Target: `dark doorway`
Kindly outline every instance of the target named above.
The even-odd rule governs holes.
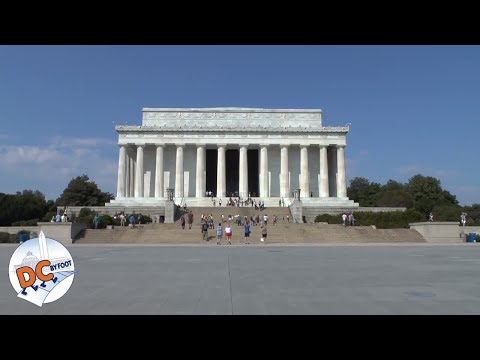
[[[217,188],[217,149],[207,149],[206,152],[206,192],[211,191],[216,194]]]
[[[259,154],[257,149],[252,149],[247,151],[248,171],[248,190],[252,197],[255,196],[259,197]]]
[[[226,194],[228,198],[232,194],[238,197],[239,185],[239,150],[235,150],[226,150],[225,158],[226,168]]]

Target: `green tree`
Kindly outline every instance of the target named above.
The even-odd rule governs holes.
[[[377,183],[371,182],[368,179],[360,177],[356,177],[350,181],[350,185],[347,189],[347,196],[351,199],[358,203],[362,206],[368,207],[377,206],[378,200],[380,196],[381,185]]]
[[[471,206],[467,206],[463,207],[463,212],[467,213],[467,225],[480,225],[480,204],[472,204]],[[458,214],[459,218],[460,214]]]
[[[10,226],[12,223],[20,221],[26,221],[30,220],[30,223],[35,223],[44,216],[48,209],[47,203],[44,196],[40,191],[26,190],[22,192],[18,192],[14,195],[10,194],[0,194],[0,226]]]
[[[106,192],[102,192],[94,181],[89,181],[89,177],[86,174],[73,178],[69,183],[67,187],[56,201],[56,206],[102,206],[114,198],[113,194]]]
[[[444,205],[457,205],[458,203],[455,196],[451,195],[448,191],[443,190],[441,186],[440,180],[433,177],[417,174],[410,179],[406,185],[407,192],[411,195],[415,202],[415,208],[422,213],[426,214],[432,211],[435,205],[439,204]]]
[[[402,183],[389,179],[386,184],[382,186],[382,190],[385,191],[394,191],[405,190],[405,185]]]
[[[461,206],[450,204],[444,204],[438,203],[433,207],[432,212],[434,215],[434,221],[456,221],[460,223],[460,216],[463,211]]]
[[[399,207],[414,208],[414,201],[412,197],[409,193],[404,190],[396,189],[398,190],[383,190],[381,195],[378,201],[378,206],[383,207]]]

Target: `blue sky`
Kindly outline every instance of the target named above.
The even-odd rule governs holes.
[[[11,193],[25,189],[41,190],[48,199],[55,200],[73,177],[86,173],[104,191],[116,193],[118,150],[115,124],[140,125],[142,107],[213,107],[322,108],[324,126],[352,125],[346,141],[347,181],[355,177],[363,177],[383,184],[390,179],[404,182],[417,173],[437,177],[445,189],[456,195],[462,206],[480,202],[480,169],[477,161],[480,129],[480,46],[256,46],[0,46],[0,192]]]

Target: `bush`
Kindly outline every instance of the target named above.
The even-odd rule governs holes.
[[[153,222],[152,218],[147,215],[142,215],[142,224],[148,224]]]
[[[84,217],[96,214],[89,208],[82,208],[79,213],[78,216],[79,217]]]
[[[401,228],[409,228],[409,223],[423,221],[424,217],[421,213],[414,209],[407,209],[406,211],[384,212],[354,212],[355,225],[362,226],[368,226],[375,225],[378,229]],[[315,217],[315,222],[327,222],[330,224],[343,224],[342,214],[334,215],[322,214]]]
[[[55,213],[57,212],[51,211],[45,214],[41,220],[43,222],[50,222],[53,216],[57,214]]]
[[[98,227],[99,229],[106,228],[107,225],[113,225],[113,219],[111,216],[107,215],[101,215],[100,218],[100,222]]]
[[[9,233],[7,232],[0,232],[0,243],[8,243],[13,242],[9,239],[11,239],[11,237]]]
[[[12,223],[12,226],[37,226],[38,224],[39,219],[32,219],[30,220],[23,220]]]

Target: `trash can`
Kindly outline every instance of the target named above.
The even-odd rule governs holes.
[[[22,233],[20,234],[19,235],[19,243],[22,244],[27,240],[27,235],[23,233]]]
[[[475,243],[476,241],[476,233],[469,233],[467,238],[467,242]]]

